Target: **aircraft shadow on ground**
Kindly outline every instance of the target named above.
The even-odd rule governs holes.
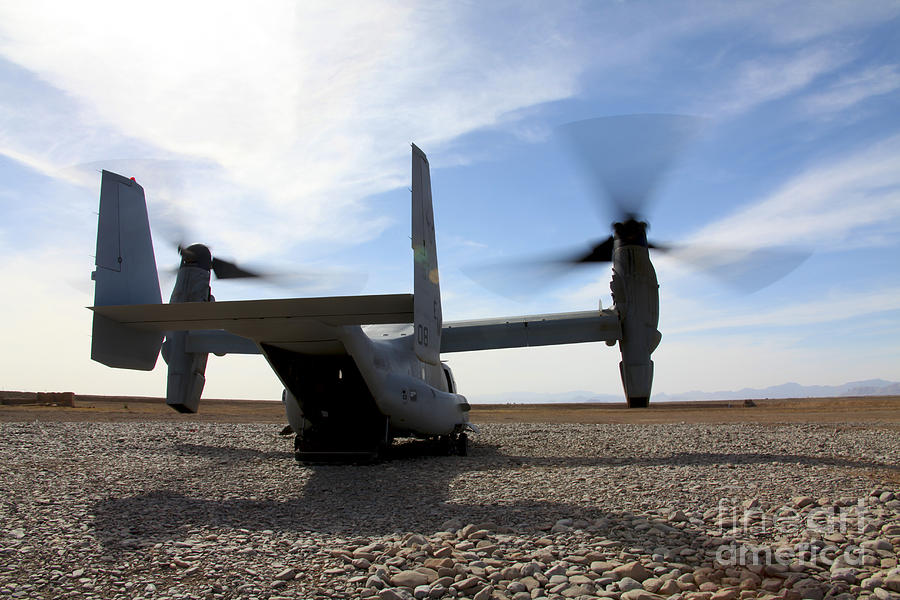
[[[257,459],[286,461],[285,469],[297,469],[305,482],[294,493],[282,494],[280,498],[265,499],[266,490],[254,490],[253,497],[214,499],[192,496],[188,491],[169,489],[154,490],[123,498],[107,498],[93,505],[94,529],[100,542],[119,551],[134,549],[136,540],[182,539],[189,530],[199,527],[283,532],[314,532],[350,537],[383,536],[399,531],[414,531],[427,534],[440,530],[443,522],[453,518],[463,523],[493,523],[500,526],[534,531],[537,524],[551,524],[562,518],[607,520],[599,534],[624,544],[656,547],[661,539],[632,530],[631,522],[641,512],[612,511],[596,506],[530,498],[510,501],[500,498],[493,505],[451,501],[451,489],[467,477],[477,478],[517,466],[546,468],[740,465],[769,463],[823,465],[862,470],[900,470],[898,466],[868,461],[789,454],[682,453],[656,457],[539,457],[507,455],[483,443],[476,444],[469,458],[427,456],[428,446],[412,443],[396,446],[390,460],[374,465],[326,465],[296,466],[290,452],[273,452],[242,448],[181,444],[175,446],[176,454],[216,459],[221,462],[242,463]],[[692,545],[696,538],[707,539],[707,533],[688,526],[678,534],[680,545]],[[220,477],[237,476],[225,470]],[[503,486],[502,480],[494,480],[491,485]]]
[[[174,445],[176,452],[183,455],[222,460],[229,462],[243,462],[260,459],[269,460],[293,460],[293,453],[288,451],[266,451],[250,448],[244,448],[186,443],[179,443]]]
[[[717,453],[709,452],[677,453],[664,456],[638,457],[585,457],[581,456],[555,457],[541,457],[500,454],[495,448],[480,443],[478,453],[479,463],[464,465],[461,470],[483,470],[487,468],[497,468],[496,462],[515,465],[571,467],[662,466],[699,466],[764,464],[773,463],[872,469],[880,469],[900,472],[900,465],[829,456],[814,456],[780,453]],[[232,462],[239,462],[257,459],[271,460],[282,459],[293,459],[293,453],[286,451],[264,451],[256,449],[181,443],[173,446],[180,454],[211,458]],[[428,444],[416,441],[393,445],[387,461],[435,459]],[[466,458],[458,459],[465,462]]]
[[[512,456],[508,457],[526,464],[549,466],[579,466],[583,467],[600,466],[687,466],[744,465],[776,463],[777,464],[803,464],[813,466],[819,465],[862,469],[882,469],[900,472],[900,466],[872,461],[863,461],[849,458],[829,457],[819,457],[796,454],[742,453],[723,453],[700,452],[696,453],[679,453],[657,457],[516,457]]]

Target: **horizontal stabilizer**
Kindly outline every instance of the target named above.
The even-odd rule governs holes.
[[[444,323],[441,352],[455,352],[592,342],[615,342],[622,338],[618,315],[614,309],[607,310],[496,318]]]

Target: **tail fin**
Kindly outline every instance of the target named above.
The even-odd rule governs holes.
[[[102,172],[96,259],[96,270],[91,274],[95,284],[94,305],[160,304],[161,296],[143,188],[135,181],[107,171]],[[110,367],[144,370],[152,370],[156,363],[163,337],[160,333],[143,331],[120,324],[94,313],[91,358]]]
[[[413,143],[412,148],[412,246],[414,253],[414,313],[415,349],[417,357],[424,362],[432,364],[440,364],[440,346],[442,326],[442,315],[438,265],[436,247],[429,164],[426,155]]]

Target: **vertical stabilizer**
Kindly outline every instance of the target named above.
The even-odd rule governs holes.
[[[436,365],[440,363],[440,342],[442,326],[442,316],[438,265],[436,248],[429,165],[427,158],[421,150],[413,144],[412,149],[412,247],[414,254],[414,313],[415,349],[417,357],[424,362]]]
[[[102,174],[96,257],[96,269],[92,275],[95,285],[94,306],[162,303],[143,188],[135,181],[104,170]],[[162,334],[139,330],[117,323],[95,313],[93,319],[91,359],[111,367],[145,370],[153,370],[162,342]]]

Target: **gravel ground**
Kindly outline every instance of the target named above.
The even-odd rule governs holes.
[[[663,598],[900,598],[900,432],[873,425],[484,425],[468,457],[428,457],[419,443],[400,444],[392,461],[370,466],[298,466],[292,457],[292,438],[279,437],[273,424],[41,423],[0,423],[0,598],[343,598],[452,598],[529,600],[535,598],[620,598],[624,600]]]

